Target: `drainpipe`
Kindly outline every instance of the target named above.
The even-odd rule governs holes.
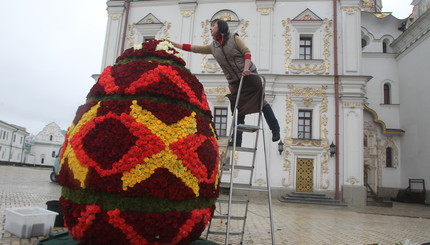
[[[125,43],[127,30],[128,20],[130,5],[130,0],[125,0],[125,14],[124,25],[122,41],[120,52],[118,55],[120,55],[123,51],[124,53],[124,49]]]
[[[339,140],[339,82],[338,59],[338,50],[337,17],[337,0],[333,0],[333,33],[334,39],[333,43],[334,47],[334,88],[335,96],[334,94],[335,100],[335,143],[336,147],[335,158],[335,199],[340,201],[339,182],[339,151],[340,147]]]

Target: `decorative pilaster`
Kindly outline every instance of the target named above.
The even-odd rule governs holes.
[[[273,13],[275,1],[266,1],[256,0],[256,4],[257,10],[260,14],[258,16],[258,21],[257,28],[258,26],[257,47],[258,67],[259,71],[264,72],[271,73],[272,55],[272,46],[273,46],[271,41],[273,36]]]
[[[342,185],[343,200],[350,204],[365,205],[366,197],[366,189],[364,186],[364,181],[363,136],[364,132],[363,107],[366,99],[364,89],[369,78],[367,77],[342,77],[340,83],[340,115],[341,135],[339,145],[340,163],[342,166],[343,172],[340,177],[340,182]]]
[[[192,43],[192,39],[194,27],[194,16],[195,10],[197,6],[197,0],[193,1],[180,1],[179,5],[180,11],[182,18],[180,42],[183,43]],[[184,59],[188,65],[191,63],[191,56],[188,52],[184,52]]]
[[[115,61],[116,57],[118,57],[122,51],[121,48],[121,43],[123,39],[124,25],[125,5],[125,1],[107,1],[107,8],[108,20],[106,33],[104,50],[104,54],[102,62],[102,69],[109,65],[113,65]]]
[[[342,45],[343,49],[341,53],[343,54],[341,58],[343,61],[343,75],[359,75],[361,71],[361,17],[360,0],[341,0],[340,9],[340,18],[339,22],[341,26],[342,34]]]

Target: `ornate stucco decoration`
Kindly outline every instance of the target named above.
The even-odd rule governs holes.
[[[162,27],[159,39],[168,39],[170,38],[169,34],[169,30],[171,26],[171,22],[167,22],[167,21],[163,23],[163,27]]]
[[[386,150],[389,146],[392,150],[392,157],[393,155],[392,163],[392,167],[398,167],[399,165],[399,151],[393,139],[393,136],[387,136],[383,144],[378,147],[379,151],[378,155],[379,157],[379,161],[382,165],[386,166]]]
[[[264,179],[260,178],[255,181],[253,182],[255,183],[259,186],[261,186],[266,185],[266,181]]]
[[[364,105],[360,102],[344,102],[343,105],[344,108],[351,108],[349,109],[362,108],[363,106]]]
[[[291,29],[290,25],[291,19],[287,18],[289,19],[282,20],[282,24],[285,29],[283,35],[285,39],[284,44],[285,49],[284,53],[285,57],[285,65],[286,73],[289,73],[290,66],[291,60],[291,52],[292,54],[291,47],[292,37],[290,33]]]
[[[205,92],[208,95],[216,95],[217,101],[218,102],[224,102],[226,99],[225,95],[229,93],[229,91],[228,87],[226,87],[221,86],[214,88],[206,89]]]
[[[347,13],[348,14],[354,14],[356,12],[361,11],[361,9],[357,7],[342,7],[341,9]]]
[[[327,86],[323,86],[320,88],[313,88],[309,87],[301,88],[297,88],[291,87],[291,89],[289,85],[289,87],[292,91],[293,96],[298,97],[302,97],[303,102],[306,107],[309,107],[312,102],[313,102],[313,98],[318,97],[324,97],[326,94],[325,90],[327,89]]]
[[[281,181],[284,186],[288,186],[292,184],[293,171],[291,168],[291,164],[294,160],[292,156],[290,156],[291,147],[315,147],[322,148],[320,155],[321,173],[319,174],[321,187],[323,189],[329,188],[330,183],[328,179],[324,179],[324,175],[329,173],[329,141],[327,137],[328,132],[327,128],[328,122],[328,117],[327,113],[328,107],[328,97],[326,93],[327,86],[322,86],[319,88],[308,87],[302,88],[295,88],[294,85],[288,85],[288,92],[286,98],[286,115],[285,119],[286,125],[284,132],[285,135],[284,142],[286,148],[284,152],[284,171],[288,172],[288,182],[285,177]],[[294,130],[295,111],[297,106],[294,101],[301,101],[306,107],[311,105],[307,103],[319,103],[319,117],[320,121],[319,128],[320,134],[320,139],[301,139],[293,138]]]
[[[356,177],[352,176],[351,176],[345,181],[348,182],[350,185],[354,185],[360,183],[360,182]]]
[[[362,0],[362,5],[361,5],[363,9],[373,9],[375,7],[374,0]]]
[[[264,15],[268,15],[269,13],[273,12],[273,8],[258,8],[257,11]]]
[[[182,16],[187,17],[188,17],[194,14],[194,10],[181,10],[180,13]]]
[[[168,35],[164,35],[160,34],[164,30],[165,34],[167,33],[166,26],[170,25],[168,21],[163,23],[152,14],[150,13],[144,17],[136,23],[130,24],[128,27],[128,35],[127,37],[129,41],[128,47],[133,47],[136,41],[141,42],[145,40],[145,38],[156,38],[160,39],[164,38],[168,38]]]
[[[317,59],[313,60],[302,60],[294,59],[293,49],[293,45],[292,26],[292,19],[281,20],[284,28],[284,32],[283,34],[285,41],[284,40],[285,69],[285,73],[302,74],[302,73],[309,74],[328,74],[330,67],[330,42],[332,35],[331,26],[332,28],[332,20],[324,19],[322,22],[324,30],[324,33],[321,40],[323,44],[322,51],[322,61]],[[297,22],[302,21],[306,21],[310,22],[313,21],[318,22],[311,11],[307,12],[305,11],[293,20]]]
[[[370,121],[365,121],[363,130],[364,144],[363,142],[364,148],[364,166],[367,173],[367,180],[369,185],[376,191],[378,186],[381,186],[382,182],[382,165],[378,163],[378,143],[381,141],[378,138],[378,134],[376,124]]]
[[[136,32],[135,29],[135,25],[133,22],[132,24],[128,24],[127,28],[128,30],[127,41],[128,39],[128,48],[130,48],[134,46],[135,44],[135,36]]]
[[[239,21],[235,13],[227,10],[223,10],[214,15],[212,19],[218,18],[222,19],[225,18],[229,25],[231,32],[235,32],[239,29],[240,31],[238,32],[240,39],[244,39],[248,36],[247,32],[247,28],[249,24],[249,21],[243,19]],[[203,55],[201,65],[202,69],[202,73],[221,73],[222,70],[212,55]],[[203,40],[203,45],[207,45],[210,43],[211,37],[209,30],[210,30],[210,26],[211,20],[206,20],[201,22],[201,26],[203,30],[201,36]],[[229,21],[233,19],[235,21]]]
[[[246,39],[244,38],[248,37],[247,30],[249,23],[249,21],[247,20],[241,19],[240,23],[241,29],[240,27],[239,37],[242,39]]]
[[[293,174],[291,170],[291,161],[289,160],[289,156],[290,154],[288,150],[284,150],[284,159],[283,170],[287,172],[288,174],[288,181],[284,176],[281,180],[282,185],[286,187],[287,187],[291,186],[293,182],[292,179]]]
[[[329,174],[329,152],[330,148],[329,144],[327,127],[328,123],[328,98],[325,91],[327,88],[327,86],[322,86],[321,92],[316,94],[321,94],[322,98],[322,101],[320,105],[320,125],[319,131],[320,129],[321,146],[323,147],[323,151],[321,155],[321,164],[320,183],[322,189],[328,189],[330,185],[329,179],[324,179],[324,174]]]
[[[117,20],[122,17],[122,14],[118,13],[114,14],[109,14],[108,17],[114,20]]]

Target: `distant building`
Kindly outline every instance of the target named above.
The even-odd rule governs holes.
[[[65,131],[60,128],[54,121],[44,127],[42,131],[35,136],[29,137],[27,141],[26,154],[26,164],[38,165],[49,166],[53,166],[56,156],[58,155],[65,138]]]
[[[26,128],[12,124],[7,123],[3,121],[0,121],[0,161],[5,162],[13,162],[22,163],[24,160],[23,156],[24,154],[24,148],[25,138],[30,134],[26,130]]]

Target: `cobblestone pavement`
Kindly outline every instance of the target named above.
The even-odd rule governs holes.
[[[273,210],[275,225],[275,244],[380,244],[394,245],[399,244],[422,244],[430,241],[430,207],[417,204],[394,203],[394,208],[372,207],[340,207],[300,204],[282,203],[274,199],[273,204]],[[33,237],[29,239],[21,239],[4,230],[5,221],[4,210],[10,207],[29,207],[29,206],[46,208],[46,201],[59,199],[60,193],[60,187],[56,184],[50,182],[49,177],[51,170],[39,168],[6,166],[0,166],[0,245],[20,245],[35,244],[44,237]],[[244,237],[244,244],[254,244],[259,245],[270,244],[270,223],[268,217],[267,202],[261,198],[253,198],[250,205],[246,228],[246,233]],[[222,228],[225,224],[218,221],[212,225]],[[215,242],[223,241],[218,237],[208,237]],[[63,230],[55,227],[54,231]]]

